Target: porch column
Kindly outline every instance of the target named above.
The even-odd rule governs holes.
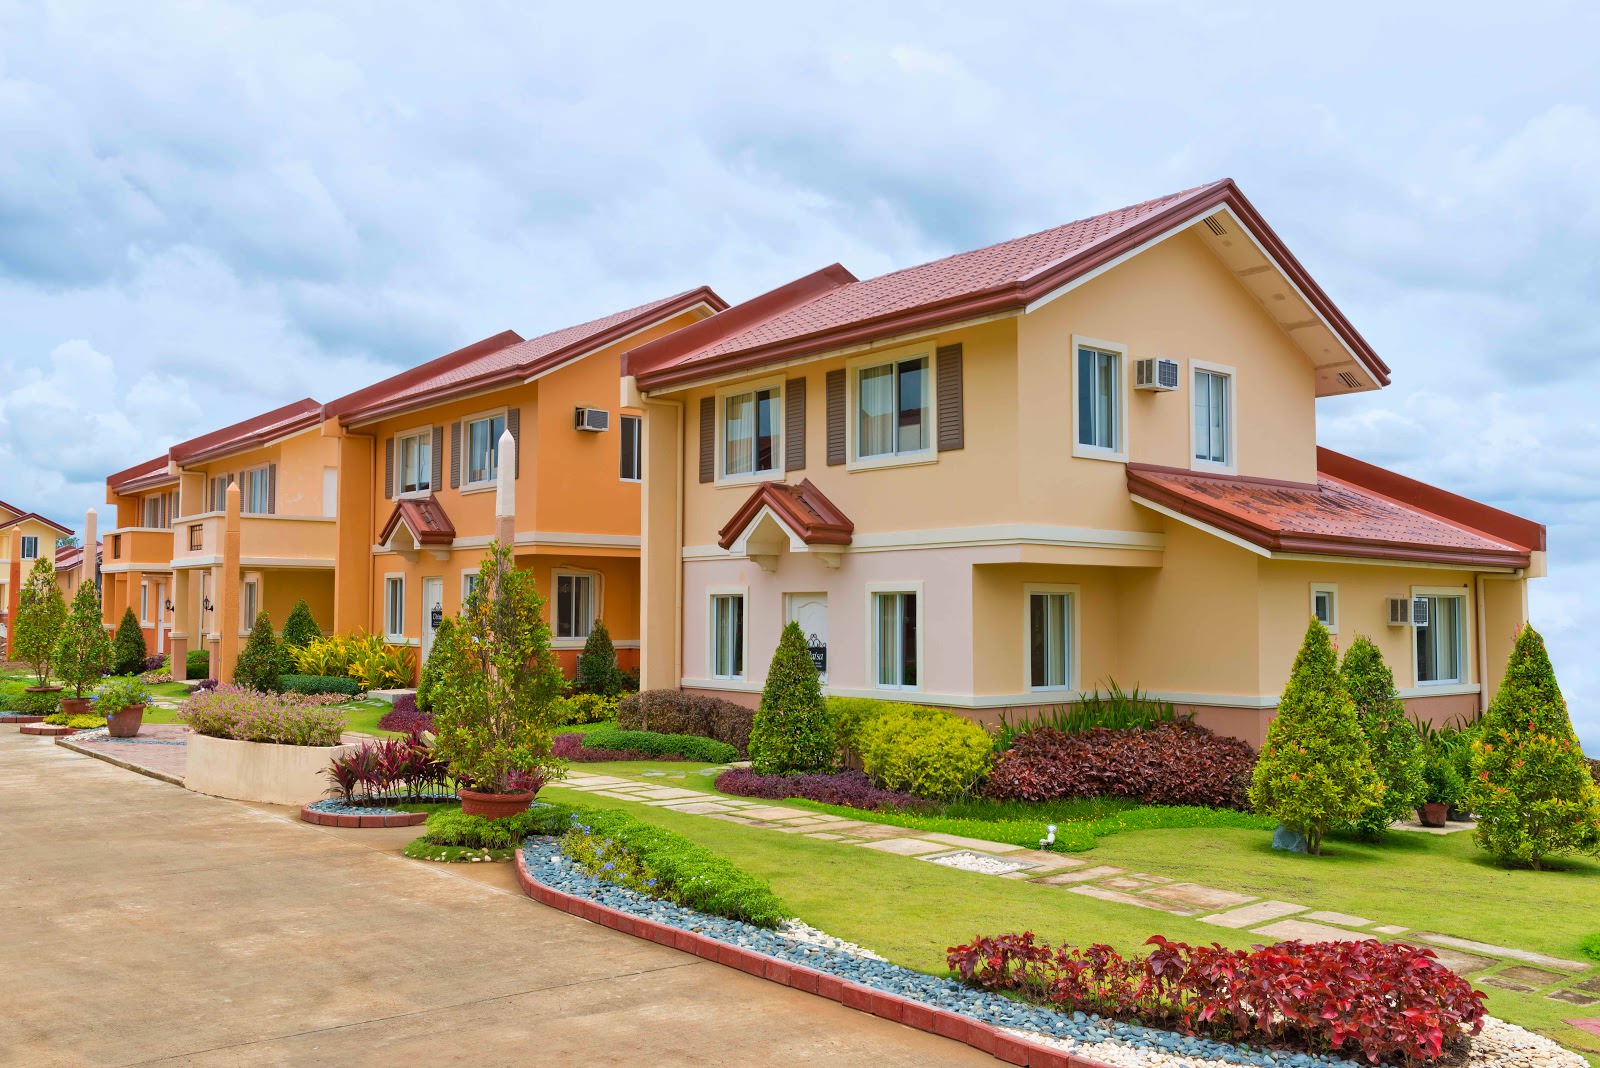
[[[203,648],[202,636],[197,633],[190,581],[191,573],[189,569],[175,569],[171,576],[168,596],[174,606],[170,620],[171,630],[168,648],[172,657],[174,681],[181,681],[186,677],[185,664],[189,648]]]
[[[80,583],[94,584],[97,562],[97,513],[93,508],[86,511],[83,540],[83,553],[80,565]]]
[[[210,673],[221,684],[231,684],[234,679],[234,668],[239,650],[239,627],[238,622],[241,575],[240,562],[241,534],[241,507],[239,486],[237,480],[227,487],[222,548],[222,568],[214,598],[213,619],[219,634],[217,662]]]

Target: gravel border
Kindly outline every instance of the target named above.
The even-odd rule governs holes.
[[[303,806],[311,811],[331,815],[378,816],[407,815],[411,814],[402,809],[389,807],[385,805],[357,805],[347,804],[338,798],[327,798],[309,803]],[[385,799],[399,804],[410,803],[440,803],[460,800],[454,793],[445,795],[421,795],[405,798]]]

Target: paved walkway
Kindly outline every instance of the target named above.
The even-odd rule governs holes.
[[[1028,880],[1038,885],[1100,900],[1193,918],[1215,926],[1246,931],[1276,940],[1326,941],[1400,937],[1433,948],[1441,963],[1465,976],[1510,963],[1514,966],[1474,981],[1522,992],[1550,989],[1546,996],[1569,1005],[1600,1005],[1600,979],[1591,978],[1591,964],[1395,925],[1301,903],[1264,899],[1228,890],[1093,862],[1089,859],[1006,844],[862,821],[768,801],[730,797],[671,784],[592,773],[571,767],[561,787],[770,830],[881,851],[1001,878]]]
[[[542,908],[515,891],[508,866],[430,866],[397,856],[414,831],[339,831],[298,823],[287,814],[209,798],[81,756],[50,742],[0,727],[0,973],[5,974],[6,1008],[0,1015],[0,1062],[31,1065],[528,1064],[633,1063],[715,1065],[810,1063],[874,1065],[993,1064],[975,1051]]]

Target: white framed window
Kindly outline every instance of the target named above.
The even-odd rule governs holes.
[[[240,472],[241,513],[266,514],[270,512],[270,478],[268,466],[261,466]]]
[[[1073,337],[1073,417],[1074,423],[1073,456],[1123,461],[1126,457],[1125,384],[1126,346],[1094,339]]]
[[[463,606],[479,584],[479,573],[477,569],[463,571],[461,575],[461,601]]]
[[[385,600],[385,611],[384,615],[386,640],[392,643],[400,643],[405,641],[405,577],[401,575],[386,575],[384,584]]]
[[[1467,627],[1467,598],[1460,589],[1419,588],[1413,590],[1415,651],[1415,677],[1418,685],[1460,683],[1467,681],[1466,631]]]
[[[711,592],[709,598],[709,647],[710,673],[713,678],[727,680],[742,680],[745,676],[746,647],[747,639],[745,620],[746,596],[744,590],[734,591]]]
[[[259,611],[260,599],[260,586],[258,577],[246,577],[242,584],[240,604],[241,611],[240,628],[241,632],[246,632],[252,629]]]
[[[556,639],[587,639],[599,614],[599,576],[593,573],[570,571],[555,571],[552,576],[555,588],[554,629]]]
[[[638,482],[642,480],[642,420],[640,416],[624,414],[620,417],[620,466],[619,477],[624,481]]]
[[[149,584],[141,581],[139,595],[139,619],[142,625],[149,625],[150,621],[149,606]]]
[[[21,539],[21,559],[26,560],[38,559],[39,554],[39,540],[38,536],[23,535]]]
[[[918,689],[921,685],[923,599],[920,583],[901,585],[868,584],[870,655],[873,685],[880,689]]]
[[[395,485],[400,495],[411,495],[426,494],[436,488],[432,486],[432,427],[398,436],[395,445]]]
[[[491,485],[497,478],[499,461],[498,452],[499,439],[507,427],[504,411],[467,420],[465,435],[466,463],[462,481],[465,486]]]
[[[753,481],[781,473],[783,408],[782,380],[774,380],[758,384],[734,387],[718,392],[718,416],[721,424],[719,470],[722,481]]]
[[[1311,615],[1331,633],[1337,633],[1339,626],[1338,586],[1334,584],[1323,584],[1315,583],[1310,586]]]
[[[1234,374],[1233,369],[1191,360],[1192,401],[1191,406],[1192,455],[1195,468],[1221,469],[1231,471],[1235,468]]]
[[[1066,585],[1029,585],[1024,586],[1025,601],[1026,679],[1027,689],[1038,691],[1067,691],[1075,688],[1077,672],[1077,587]]]
[[[859,460],[930,453],[933,442],[932,367],[928,353],[860,366],[853,369],[855,458]]]

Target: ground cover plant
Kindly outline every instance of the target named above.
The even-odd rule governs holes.
[[[1011,748],[1016,738],[1033,730],[1050,729],[1065,734],[1077,734],[1096,729],[1119,731],[1148,728],[1164,723],[1178,722],[1179,718],[1171,702],[1151,697],[1141,692],[1137,686],[1131,691],[1124,691],[1114,679],[1110,679],[1105,690],[1082,694],[1074,704],[1031,713],[1024,712],[1014,721],[1002,710],[994,736],[997,753]]]
[[[753,720],[748,746],[752,768],[763,774],[828,771],[836,764],[837,731],[823,700],[818,672],[799,624],[792,621],[785,626],[771,660],[759,705]]]
[[[591,749],[637,753],[656,758],[675,756],[684,759],[714,763],[730,763],[737,759],[737,753],[732,746],[707,738],[695,735],[664,734],[650,731],[630,731],[603,727],[584,732],[582,745]]]
[[[568,809],[541,805],[509,817],[493,819],[463,814],[458,807],[440,808],[429,813],[422,836],[409,843],[404,851],[409,858],[440,862],[480,862],[513,860],[516,848],[531,834],[559,835],[566,829]]]
[[[604,748],[588,745],[586,732],[571,731],[555,735],[552,744],[552,755],[563,760],[585,763],[610,762],[636,762],[649,760],[670,761],[682,761],[682,757],[675,754],[665,754],[655,755],[639,750]]]
[[[697,735],[714,739],[732,746],[742,757],[748,753],[749,738],[753,727],[754,709],[708,695],[695,695],[676,690],[652,690],[626,696],[618,704],[616,718],[621,729],[657,731],[661,733]]]
[[[433,716],[419,709],[417,700],[413,695],[402,694],[397,696],[390,709],[378,721],[378,727],[383,730],[402,733],[413,733],[432,732],[434,728]]]
[[[1227,1041],[1246,1041],[1361,1058],[1370,1063],[1430,1064],[1457,1050],[1483,1027],[1484,995],[1435,960],[1432,950],[1375,941],[1305,943],[1293,940],[1247,950],[1184,943],[1153,935],[1147,954],[1124,957],[1108,944],[1052,947],[1025,933],[983,937],[948,949],[948,966],[965,983],[1071,1012],[1080,1011]]]
[[[286,694],[268,694],[230,685],[193,693],[176,717],[198,733],[214,737],[247,741],[312,746],[337,745],[346,725],[346,714],[339,708],[319,701],[312,695]]]
[[[732,768],[721,773],[715,780],[715,788],[724,794],[771,799],[800,798],[826,804],[869,810],[884,809],[923,809],[929,807],[928,802],[911,794],[887,790],[875,786],[862,771],[786,775],[764,774],[748,768]]]

